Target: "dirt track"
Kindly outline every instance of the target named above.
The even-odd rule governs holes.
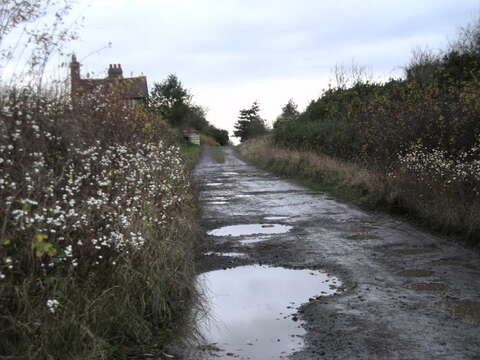
[[[477,254],[448,240],[442,239],[416,229],[410,225],[386,215],[365,212],[355,207],[341,203],[325,194],[316,192],[272,175],[247,164],[238,158],[231,149],[225,149],[225,162],[219,163],[214,160],[210,150],[206,149],[195,173],[200,187],[203,212],[202,222],[206,231],[228,225],[242,224],[273,223],[293,226],[292,230],[284,234],[271,235],[264,241],[241,245],[242,237],[206,237],[205,251],[246,253],[249,257],[241,258],[212,255],[204,256],[201,261],[201,272],[227,267],[258,263],[291,267],[321,268],[340,278],[347,290],[341,294],[309,301],[298,310],[307,332],[304,349],[290,356],[294,359],[480,359],[480,259]],[[286,217],[282,220],[268,221],[268,217]]]

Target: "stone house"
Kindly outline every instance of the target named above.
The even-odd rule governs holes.
[[[124,99],[127,105],[132,108],[147,101],[148,93],[147,80],[145,76],[134,77],[128,78],[124,78],[122,68],[120,64],[110,64],[107,77],[103,79],[82,79],[80,73],[80,64],[77,60],[75,55],[72,55],[70,66],[71,74],[71,94],[72,104],[74,107],[82,104],[87,95],[95,94],[97,92],[105,94],[109,91],[114,92]]]

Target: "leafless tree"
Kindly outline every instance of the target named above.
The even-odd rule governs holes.
[[[11,85],[22,82],[41,88],[45,68],[52,55],[56,53],[62,53],[63,45],[75,38],[78,22],[68,23],[66,20],[73,7],[75,0],[0,0],[0,81],[4,84]]]
[[[335,81],[335,87],[344,89],[353,86],[357,84],[371,82],[373,79],[373,75],[367,66],[360,65],[352,61],[351,65],[347,66],[340,64],[336,64],[333,69],[333,73]]]

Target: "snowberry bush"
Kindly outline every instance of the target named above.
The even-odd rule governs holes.
[[[72,323],[78,313],[97,311],[92,304],[100,304],[99,297],[108,292],[114,296],[113,288],[124,292],[107,301],[112,309],[127,296],[138,296],[118,311],[122,314],[138,312],[136,322],[147,321],[158,327],[163,313],[167,313],[186,295],[174,289],[180,281],[187,283],[194,274],[178,269],[187,267],[191,256],[186,249],[185,240],[172,235],[172,226],[178,224],[180,211],[191,201],[190,186],[182,157],[169,129],[158,119],[139,108],[127,108],[119,97],[95,95],[85,107],[72,109],[68,101],[41,97],[28,92],[9,91],[9,96],[2,99],[0,110],[0,269],[0,316],[0,337],[13,339],[8,351],[0,345],[0,355],[11,350],[23,335],[27,343],[34,344],[40,328],[51,339],[49,330],[65,324],[58,320],[69,318]],[[110,331],[116,334],[119,327],[126,330],[134,321],[117,314],[108,317]],[[90,319],[84,315],[85,326],[79,328],[94,334],[95,326],[106,309],[98,309],[99,313]],[[159,257],[148,259],[145,251],[157,252],[168,259],[169,264]],[[101,328],[101,344],[110,342],[106,330]],[[82,304],[74,302],[78,294],[85,295]],[[156,310],[154,301],[168,304]],[[20,332],[17,321],[28,325]],[[39,337],[38,343],[44,344],[49,341]],[[151,308],[149,315],[144,314],[146,306]],[[49,328],[43,324],[54,319]],[[163,323],[163,327],[168,329],[170,323]],[[58,336],[64,336],[63,331],[57,331]],[[23,320],[19,312],[28,317]],[[142,333],[134,329],[135,336]]]
[[[434,185],[446,191],[463,191],[471,197],[477,197],[480,193],[480,146],[475,146],[454,156],[442,150],[436,149],[428,149],[420,144],[411,147],[409,151],[398,156],[401,171],[410,173],[416,181]]]
[[[119,258],[141,248],[145,241],[142,230],[149,226],[162,227],[170,221],[169,210],[180,203],[185,195],[186,182],[178,147],[160,141],[151,143],[139,142],[106,145],[97,140],[90,144],[79,141],[72,143],[66,138],[52,132],[48,117],[42,120],[20,110],[6,105],[2,109],[2,124],[0,138],[0,183],[2,228],[0,254],[0,277],[4,279],[8,277],[22,276],[33,271],[41,278],[60,271],[65,272],[83,271],[93,266],[114,267]]]

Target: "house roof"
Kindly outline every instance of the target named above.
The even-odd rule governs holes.
[[[187,136],[189,135],[193,135],[198,134],[200,133],[196,130],[192,128],[187,128],[182,130],[183,135]]]
[[[105,87],[111,86],[117,89],[122,92],[123,96],[128,99],[133,99],[144,98],[148,96],[147,80],[145,76],[139,76],[141,77],[125,78],[118,78],[110,79],[112,78],[100,79],[80,79],[79,82],[80,91],[86,91],[90,92],[96,90],[100,90]]]

